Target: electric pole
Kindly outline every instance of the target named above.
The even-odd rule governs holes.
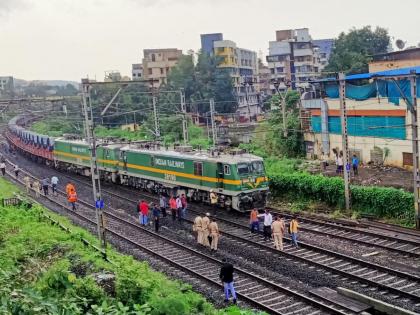
[[[88,79],[82,79],[82,104],[85,123],[85,131],[86,135],[90,148],[90,163],[92,182],[93,191],[93,195],[95,203],[95,211],[97,222],[97,229],[99,240],[104,251],[106,251],[106,243],[104,223],[103,208],[104,204],[101,198],[101,194],[100,177],[99,169],[97,164],[96,147],[96,138],[94,133],[93,110],[92,112],[91,98],[90,91],[91,87]]]
[[[348,134],[347,125],[347,120],[346,97],[346,87],[345,74],[341,72],[338,74],[339,84],[340,105],[341,121],[342,144],[343,160],[344,183],[345,189],[345,202],[346,210],[350,210],[350,197],[349,176],[349,171],[347,170],[347,166],[349,162]]]
[[[210,110],[211,122],[212,134],[213,146],[216,147],[217,136],[215,122],[214,115],[215,109],[214,104],[214,100],[212,97],[210,100]]]
[[[157,107],[157,100],[156,96],[153,95],[152,97],[153,109],[154,115],[155,133],[155,138],[158,139],[160,138],[160,129],[158,116]]]
[[[417,92],[416,71],[410,71],[410,78],[411,94],[412,98],[410,111],[411,113],[412,136],[413,158],[413,165],[414,187],[415,207],[415,211],[416,229],[420,229],[420,209],[419,205],[420,185],[420,181],[419,158],[418,129],[417,96]]]
[[[182,117],[182,121],[183,137],[184,145],[187,145],[188,141],[188,130],[186,112],[187,114],[186,109],[185,94],[183,89],[181,89],[180,94],[181,107]]]

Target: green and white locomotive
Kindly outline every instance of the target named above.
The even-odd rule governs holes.
[[[164,192],[169,195],[183,193],[192,200],[196,201],[209,202],[210,191],[214,191],[219,196],[219,205],[241,211],[264,207],[268,193],[268,180],[265,174],[263,159],[257,156],[245,153],[228,154],[211,151],[194,151],[188,147],[182,146],[171,150],[163,148],[156,144],[145,143],[127,144],[116,144],[100,142],[97,151],[97,161],[103,178],[112,182],[135,187],[157,193]],[[69,140],[62,137],[54,140],[54,161],[57,168],[70,169],[84,175],[90,175],[90,155],[88,143],[82,140]]]

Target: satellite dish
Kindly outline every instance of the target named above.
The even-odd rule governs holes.
[[[395,43],[398,48],[398,49],[402,50],[405,46],[405,42],[403,40],[399,39],[397,39]]]

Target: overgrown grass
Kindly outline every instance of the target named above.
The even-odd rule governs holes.
[[[8,198],[13,196],[13,193],[19,192],[20,190],[19,188],[7,181],[2,178],[0,178],[0,198]]]
[[[79,238],[83,237],[98,246],[97,240],[89,233],[70,224],[68,220],[50,212],[37,205],[26,211],[24,207],[0,207],[0,301],[0,314],[127,314],[159,315],[164,314],[178,315],[191,314],[230,314],[245,315],[253,313],[234,307],[218,311],[200,295],[192,291],[190,286],[180,282],[168,280],[165,276],[152,270],[147,263],[137,261],[132,257],[119,254],[111,248],[108,253],[110,259],[115,265],[103,260],[97,252],[83,245]],[[68,234],[41,217],[41,212],[46,212],[60,222],[71,229],[74,233]],[[102,275],[113,275],[116,279],[108,281],[107,285],[99,284],[98,278]],[[0,197],[8,196],[7,191],[12,191],[11,187],[0,180],[1,187],[9,187],[0,191]]]

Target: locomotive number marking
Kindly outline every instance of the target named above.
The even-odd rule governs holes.
[[[172,174],[165,174],[165,180],[176,181],[176,176]]]

